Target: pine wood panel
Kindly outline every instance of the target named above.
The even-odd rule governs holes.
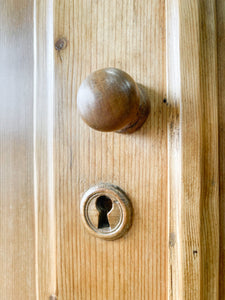
[[[182,261],[181,238],[181,174],[181,93],[180,52],[180,28],[179,24],[180,20],[179,15],[179,4],[177,0],[166,1],[166,33],[167,37],[166,41],[167,61],[166,65],[167,73],[167,102],[168,107],[167,111],[168,117],[168,196],[168,229],[169,233],[168,262],[168,299],[183,299],[183,292],[182,287],[183,279],[181,275],[182,273]]]
[[[55,3],[54,10],[52,1],[35,3],[35,19],[34,62],[33,49],[32,7],[20,2],[18,8],[10,2],[5,6],[7,18],[2,18],[2,34],[1,62],[4,72],[2,79],[2,96],[10,100],[1,104],[1,239],[1,299],[8,299],[57,299],[87,299],[201,299],[218,299],[218,203],[217,84],[215,2],[206,0],[200,3],[175,0],[167,4],[167,102],[163,102],[166,90],[165,31],[165,8],[163,2],[98,2]],[[139,82],[145,85],[151,99],[151,117],[140,131],[132,135],[104,134],[95,132],[82,123],[76,111],[76,91],[81,80],[90,72],[107,65],[123,68]],[[133,202],[135,214],[133,228],[123,239],[112,242],[101,241],[87,235],[80,222],[79,203],[82,193],[91,185],[101,181],[108,181],[120,185],[128,194]],[[218,43],[220,112],[221,238],[220,298],[224,296],[223,255],[223,100],[223,5],[218,1]],[[67,47],[61,51],[56,50],[53,62],[53,16],[55,29],[55,41],[64,36],[67,41]],[[167,224],[167,198],[169,206],[169,242]],[[11,15],[16,24],[13,32],[10,19]],[[167,149],[167,131],[168,135],[168,154]]]
[[[97,1],[56,1],[54,5],[54,33],[55,43],[62,36],[68,41],[66,49],[55,52],[55,161],[54,170],[56,210],[57,278],[57,291],[58,299],[118,299],[167,299],[167,123],[167,106],[163,101],[166,91],[165,54],[165,12],[164,1]],[[108,66],[114,66],[127,72],[138,82],[146,86],[151,100],[151,116],[140,131],[131,135],[95,132],[87,127],[78,116],[76,105],[76,95],[79,84],[90,72]],[[134,218],[132,228],[124,238],[112,242],[108,242],[89,236],[81,223],[79,212],[80,197],[90,186],[100,182],[108,182],[119,185],[129,196],[134,206]]]
[[[215,2],[210,0],[196,1],[168,1],[166,11],[163,1],[91,1],[56,1],[37,1],[34,11],[35,37],[33,41],[33,7],[22,1],[15,3],[0,4],[4,13],[1,19],[1,36],[2,43],[0,61],[3,74],[1,82],[2,100],[0,114],[0,170],[1,174],[0,225],[1,299],[132,299],[218,299],[218,264],[219,260],[218,209],[218,149],[216,33]],[[126,71],[147,89],[151,100],[151,116],[141,130],[131,135],[94,132],[81,121],[76,108],[76,91],[81,81],[92,71],[107,66],[115,66]],[[79,205],[82,193],[92,185],[103,180],[120,185],[128,194],[134,206],[134,223],[128,234],[120,240],[108,242],[89,236],[82,226],[79,214]],[[217,1],[218,33],[220,145],[221,247],[220,298],[224,296],[223,252],[223,55],[224,8],[222,2]],[[67,46],[61,50],[53,50],[53,43],[63,36],[67,41]],[[167,63],[166,58],[166,29],[167,33]],[[167,84],[167,102],[162,101],[166,95]]]
[[[0,88],[1,92],[0,109],[0,271],[0,300],[19,299],[36,299],[35,252],[35,227],[33,169],[33,50],[33,3],[24,0],[12,1],[0,1],[0,64],[1,68],[0,73]]]
[[[169,156],[169,198],[170,204],[169,221],[170,243],[169,258],[169,299],[218,299],[219,237],[218,182],[218,120],[217,71],[216,22],[216,12],[215,1],[188,1],[167,1],[167,62],[169,114],[169,142],[168,146]]]
[[[225,19],[225,2],[223,1],[217,0],[217,31],[218,53],[218,88],[218,95],[219,103],[218,101],[219,109],[219,171],[220,193],[220,290],[219,299],[224,300],[225,298],[225,90],[224,86],[225,72]]]
[[[35,14],[34,22],[35,26],[34,31],[34,81],[35,85],[34,94],[34,155],[35,195],[37,217],[36,224],[36,247],[37,251],[36,262],[37,265],[36,274],[38,282],[37,291],[37,299],[49,299],[50,295],[55,295],[56,291],[56,249],[55,210],[54,187],[54,155],[53,130],[54,122],[53,118],[54,110],[53,102],[54,100],[53,89],[54,67],[53,57],[54,50],[53,27],[53,4],[51,0],[36,1],[34,14]]]

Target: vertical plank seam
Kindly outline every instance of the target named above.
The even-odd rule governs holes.
[[[37,92],[37,60],[37,27],[36,29],[37,21],[37,4],[35,0],[34,2],[33,15],[33,30],[34,28],[33,35],[34,43],[33,47],[34,57],[34,68],[33,79],[34,83],[33,94],[34,103],[33,108],[33,131],[34,129],[33,136],[33,150],[34,178],[33,176],[34,184],[34,206],[35,238],[35,279],[36,287],[35,285],[36,291],[36,300],[39,300],[39,294],[38,273],[38,209],[37,188],[37,172],[36,165],[37,167],[36,156],[36,114],[37,96],[36,98]]]

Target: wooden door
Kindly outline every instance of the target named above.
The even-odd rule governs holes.
[[[0,230],[0,299],[77,299],[81,300],[142,299],[224,299],[223,202],[223,102],[223,61],[225,8],[222,0],[170,0],[127,0],[119,1],[89,0],[33,1],[19,0],[0,3],[1,27],[0,40],[2,46],[0,50],[2,99],[0,103]],[[82,121],[77,111],[76,98],[78,88],[84,78],[93,71],[106,67],[114,67],[124,70],[146,89],[150,103],[150,115],[142,128],[133,134],[106,133],[94,131]],[[128,194],[133,206],[133,225],[126,235],[116,241],[105,241],[89,235],[82,224],[79,209],[82,195],[90,187],[101,182],[108,182],[119,186]],[[218,150],[220,154],[220,214],[221,236],[219,249],[219,177]],[[218,149],[218,112],[219,112],[220,144]],[[219,275],[219,257],[221,264]]]

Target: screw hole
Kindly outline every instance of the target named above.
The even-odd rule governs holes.
[[[113,204],[112,205],[112,200],[108,197],[104,195],[99,197],[98,196],[96,203],[96,207],[99,212],[98,228],[101,229],[101,228],[105,228],[110,227],[107,214],[111,211]]]

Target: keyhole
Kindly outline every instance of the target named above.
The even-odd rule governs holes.
[[[110,227],[107,214],[111,211],[112,207],[112,202],[110,198],[104,195],[99,197],[98,198],[96,202],[96,207],[99,212],[98,229]]]

